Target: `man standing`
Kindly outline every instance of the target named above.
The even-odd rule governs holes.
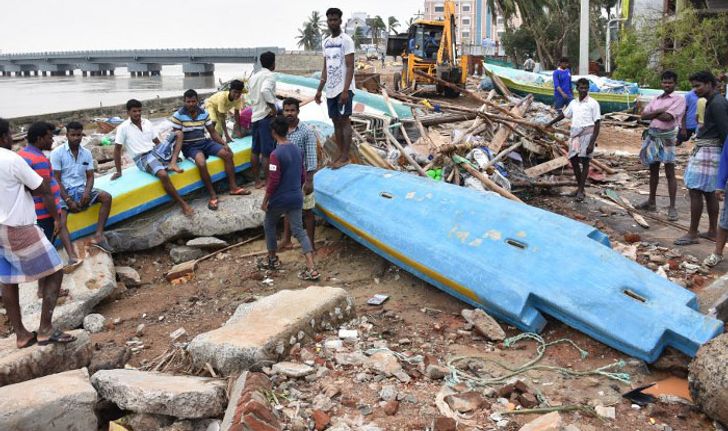
[[[576,202],[582,202],[585,196],[585,184],[588,176],[590,162],[600,130],[600,120],[601,116],[599,104],[588,95],[589,81],[582,77],[577,82],[578,99],[572,100],[563,112],[560,112],[558,116],[548,124],[549,127],[566,117],[571,119],[571,128],[569,142],[569,151],[568,156],[578,183],[578,187],[576,195]]]
[[[722,148],[728,134],[728,102],[718,93],[716,79],[713,74],[707,71],[694,73],[689,79],[698,97],[705,97],[707,101],[705,111],[705,117],[704,124],[700,127],[694,140],[694,148],[688,160],[688,164],[684,174],[684,182],[689,191],[690,201],[690,225],[688,233],[675,241],[675,245],[686,245],[699,243],[699,237],[711,239],[716,238],[719,208],[719,203],[715,193],[718,176],[718,171]],[[703,198],[706,203],[709,221],[708,233],[699,233],[699,224],[703,209]],[[715,254],[722,254],[722,243],[719,252]],[[720,244],[717,240],[716,246]]]
[[[334,124],[336,141],[340,154],[337,160],[332,163],[332,169],[340,168],[349,162],[349,155],[352,139],[352,130],[351,121],[353,92],[355,88],[354,75],[354,60],[355,46],[353,40],[341,30],[343,12],[337,8],[331,8],[326,11],[327,23],[331,35],[323,41],[323,48],[325,60],[322,76],[315,98],[316,103],[321,104],[322,90],[326,89],[328,113]]]
[[[222,159],[227,177],[231,195],[249,195],[250,191],[237,185],[233,160],[233,152],[216,131],[208,113],[199,106],[199,97],[195,90],[189,89],[184,94],[184,106],[174,113],[170,119],[173,128],[176,132],[177,140],[177,146],[182,142],[182,152],[185,157],[194,161],[199,170],[201,178],[209,194],[208,208],[214,211],[218,209],[219,201],[208,170],[206,159],[211,156],[216,156]],[[205,129],[209,133],[210,138],[205,137]],[[176,162],[176,155],[173,155],[172,162]]]
[[[640,154],[641,162],[650,169],[650,186],[649,197],[645,202],[638,204],[635,208],[650,211],[657,211],[656,194],[659,181],[659,173],[660,163],[664,164],[670,202],[667,215],[668,220],[673,221],[678,220],[678,213],[675,206],[677,187],[677,181],[675,175],[675,149],[678,126],[685,117],[686,99],[674,93],[678,78],[676,73],[669,71],[664,71],[661,77],[661,85],[664,93],[656,97],[643,109],[641,119],[650,121],[649,127],[643,134],[643,142]]]
[[[228,144],[233,141],[227,129],[226,122],[227,116],[230,111],[234,109],[233,119],[235,124],[234,128],[239,136],[241,132],[241,117],[240,113],[243,108],[243,99],[244,83],[239,80],[233,80],[230,84],[230,89],[226,91],[220,91],[209,97],[205,102],[204,106],[209,115],[218,134],[225,137]]]
[[[554,105],[555,109],[559,110],[568,105],[572,101],[573,97],[571,78],[571,72],[569,66],[569,59],[563,56],[560,60],[558,69],[553,72],[554,100]]]
[[[252,109],[252,123],[251,130],[252,138],[251,163],[252,173],[255,179],[255,188],[264,188],[268,172],[268,163],[269,157],[276,145],[271,133],[270,125],[272,120],[277,115],[276,102],[276,82],[273,73],[275,69],[275,54],[271,52],[263,52],[260,57],[261,69],[254,73],[249,80],[249,97]],[[260,179],[260,166],[263,166],[263,180]]]
[[[36,224],[36,216],[34,202],[31,195],[43,198],[47,209],[56,209],[49,179],[41,178],[21,157],[11,150],[12,142],[9,122],[0,118],[0,284],[2,288],[2,297],[9,321],[16,335],[16,344],[19,349],[35,344],[44,345],[52,343],[65,343],[76,341],[74,336],[52,329],[52,319],[63,277],[63,263],[57,252]],[[35,332],[28,331],[23,324],[20,310],[18,284],[37,280],[43,295],[39,330]],[[57,232],[60,226],[60,217],[57,211],[51,211],[56,227],[53,231]]]
[[[699,98],[693,89],[684,95],[686,111],[682,119],[676,145],[679,146],[683,143],[689,141],[696,132],[698,126],[697,119],[697,113]]]
[[[101,204],[99,212],[95,235],[91,243],[108,252],[112,250],[104,236],[104,228],[111,210],[112,196],[107,192],[94,188],[94,160],[90,151],[80,145],[83,137],[83,126],[78,122],[71,122],[66,126],[67,132],[67,143],[54,149],[51,154],[51,160],[54,178],[60,185],[62,224],[66,223],[69,212],[76,213],[81,212],[97,202]]]
[[[529,72],[533,72],[535,65],[535,63],[530,54],[528,54],[526,59],[523,65],[524,70]]]
[[[154,149],[160,142],[150,121],[142,117],[142,102],[132,99],[127,102],[126,106],[129,118],[117,127],[116,136],[116,145],[114,151],[114,157],[116,172],[110,179],[115,180],[122,176],[121,153],[123,147],[129,152],[139,170],[159,178],[165,191],[173,200],[179,204],[184,214],[191,217],[193,210],[181,197],[172,183],[166,168],[166,162]],[[175,165],[180,151],[181,141],[175,145],[172,157],[172,161],[169,165],[169,169],[179,173],[183,171]]]
[[[315,208],[314,187],[314,175],[318,167],[317,152],[317,143],[315,134],[306,124],[302,123],[298,117],[300,110],[300,104],[298,100],[293,98],[286,98],[283,103],[283,114],[289,124],[288,135],[288,140],[299,148],[303,157],[305,172],[305,179],[303,185],[303,223],[311,243],[314,247],[315,220],[313,210]],[[281,244],[281,248],[288,246],[291,242],[291,236],[289,223],[286,218],[284,226],[283,240]]]

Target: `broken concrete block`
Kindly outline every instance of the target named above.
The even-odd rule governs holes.
[[[355,316],[353,300],[344,289],[319,286],[311,286],[300,290],[284,290],[254,302],[240,305],[234,314],[223,327],[197,336],[190,343],[188,349],[196,365],[203,366],[209,362],[214,369],[226,376],[244,371],[264,361],[278,361],[286,356],[292,346],[312,337],[319,332],[327,328],[331,328],[340,322],[349,320]]]
[[[299,363],[291,362],[284,362],[286,361],[277,363],[272,366],[272,371],[277,374],[281,374],[288,377],[297,378],[304,377],[313,373],[315,370],[314,368],[308,365]]]
[[[97,393],[89,382],[89,377],[86,369],[79,369],[56,374],[49,375],[25,382],[10,385],[0,388],[0,429],[5,430],[81,431],[96,430],[98,426],[94,410],[97,400]]]
[[[172,341],[175,341],[182,337],[186,336],[187,335],[187,331],[182,327],[181,327],[169,334]]]
[[[89,374],[92,375],[101,370],[119,369],[124,368],[127,363],[130,359],[132,355],[131,349],[126,346],[107,345],[98,350],[94,351],[89,365],[88,366]]]
[[[225,241],[214,237],[200,237],[187,241],[186,246],[190,247],[197,248],[207,251],[213,251],[221,249],[227,247],[228,243]]]
[[[222,415],[226,400],[225,392],[226,386],[224,381],[207,378],[184,376],[174,376],[156,373],[124,369],[102,370],[92,376],[91,381],[101,397],[111,401],[123,409],[139,413],[166,415],[184,419],[197,418],[209,418]]]
[[[230,399],[222,423],[221,430],[225,431],[246,429],[259,430],[278,430],[282,429],[279,421],[265,393],[272,391],[272,384],[269,378],[263,373],[246,372],[242,373],[235,383],[230,393]]]
[[[141,285],[141,277],[137,271],[133,268],[126,266],[116,266],[115,269],[118,280],[126,286],[129,287],[136,287]]]
[[[78,340],[67,344],[51,344],[44,346],[36,345],[18,350],[14,335],[0,340],[0,386],[4,386],[39,378],[44,376],[82,368],[88,366],[91,360],[93,349],[88,332],[81,330],[71,332]]]
[[[64,330],[76,329],[81,326],[86,315],[90,314],[94,307],[112,293],[117,284],[112,257],[106,253],[95,248],[89,248],[86,256],[81,256],[85,261],[72,273],[63,277],[62,287],[69,290],[69,295],[64,298],[60,298],[53,314],[54,327]],[[35,328],[39,327],[42,300],[37,297],[37,282],[23,284],[19,287],[20,301],[24,325],[29,328]]]
[[[541,416],[521,427],[519,431],[561,431],[562,427],[562,418],[559,412],[552,412]]]
[[[83,322],[83,328],[91,333],[98,333],[104,330],[106,320],[104,316],[96,313],[92,313],[84,317]]]
[[[172,260],[175,264],[197,259],[205,254],[201,249],[184,246],[175,246],[170,251],[170,256]]]
[[[172,424],[175,422],[175,418],[169,416],[141,413],[131,413],[123,418],[123,423],[135,431],[156,431]]]
[[[688,378],[690,391],[693,400],[707,415],[721,423],[728,424],[728,365],[728,334],[723,334],[704,345],[700,348],[695,358],[689,367],[689,374]]]
[[[728,274],[722,276],[706,287],[697,293],[700,310],[703,313],[723,321],[728,321]]]
[[[501,341],[505,339],[506,335],[500,325],[490,316],[481,309],[468,310],[466,309],[461,312],[462,316],[468,323],[472,324],[476,331],[489,340],[494,341]]]
[[[601,405],[597,405],[596,407],[595,405],[595,411],[597,415],[598,416],[607,419],[616,419],[616,411],[615,407],[609,406],[611,407],[606,407]]]
[[[479,409],[483,406],[487,404],[483,397],[480,393],[473,391],[461,393],[445,396],[444,401],[455,411],[461,413],[473,412]]]

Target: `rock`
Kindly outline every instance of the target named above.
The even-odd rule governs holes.
[[[393,385],[386,385],[379,391],[379,396],[381,400],[386,401],[396,400],[397,398],[398,393],[396,387]]]
[[[204,251],[200,249],[184,246],[174,246],[170,251],[170,256],[172,260],[175,264],[197,259],[205,255]]]
[[[691,361],[691,358],[679,351],[671,347],[667,347],[663,352],[663,353],[657,361],[650,365],[650,368],[657,370],[669,372],[674,375],[685,379],[688,375],[688,367]]]
[[[200,237],[187,241],[186,246],[190,247],[197,248],[207,251],[213,251],[221,249],[227,247],[228,243],[225,241],[214,237]]]
[[[10,385],[0,388],[0,429],[5,430],[80,431],[96,430],[98,426],[94,408],[97,401],[97,396],[96,392],[90,383],[87,369],[79,369],[56,374],[49,375],[25,382]]]
[[[99,163],[108,162],[106,161],[114,160],[114,149],[115,145],[100,145],[89,142],[85,147],[89,149],[95,161]]]
[[[515,400],[524,408],[532,408],[537,407],[539,403],[535,395],[528,393],[521,393]]]
[[[51,344],[44,346],[36,345],[18,350],[14,335],[7,338],[0,339],[0,386],[10,385],[65,371],[79,369],[87,366],[91,360],[93,348],[88,333],[82,330],[70,331],[78,340],[67,344]]]
[[[434,431],[457,431],[457,424],[455,420],[448,417],[440,416],[435,418],[433,422],[432,429]]]
[[[137,337],[142,337],[144,334],[145,326],[146,325],[142,323],[137,326],[135,333]]]
[[[728,366],[728,334],[724,334],[715,338],[701,347],[689,367],[689,385],[692,398],[698,407],[713,419],[724,424],[728,424]]]
[[[100,314],[94,313],[88,315],[84,317],[83,322],[83,328],[91,333],[98,333],[104,330],[106,322],[106,318]]]
[[[362,365],[367,361],[368,357],[361,352],[358,351],[349,353],[345,352],[335,354],[334,358],[335,362],[339,365]]]
[[[386,415],[391,416],[395,415],[398,411],[399,406],[399,402],[395,400],[393,400],[386,402],[382,407],[382,409]]]
[[[331,411],[335,405],[329,397],[324,394],[317,394],[311,402],[311,404],[313,409],[321,410],[327,412]],[[342,398],[342,405],[343,403],[343,396]]]
[[[429,364],[425,370],[425,374],[429,379],[434,380],[439,380],[444,378],[450,374],[450,371],[447,367],[434,364]]]
[[[478,333],[479,333],[487,339],[491,341],[501,341],[505,339],[506,335],[500,325],[490,316],[481,309],[476,309],[474,310],[462,310],[461,314],[468,323],[472,324]]]
[[[221,427],[222,431],[239,430],[277,431],[282,429],[280,424],[267,397],[272,389],[272,384],[269,378],[264,374],[245,371],[237,378],[230,392],[230,398]]]
[[[93,352],[93,354],[89,367],[88,365],[89,373],[92,375],[101,370],[110,370],[124,368],[126,364],[130,359],[132,354],[131,350],[125,346],[109,346]]]
[[[701,312],[717,319],[724,321],[728,321],[728,274],[725,274],[697,293],[699,306]]]
[[[309,365],[292,362],[280,362],[273,365],[272,368],[273,372],[278,374],[282,374],[289,377],[298,378],[304,377],[313,373],[315,369]]]
[[[559,412],[552,412],[541,416],[521,427],[519,431],[561,431],[562,427],[562,418]]]
[[[624,234],[624,241],[628,244],[633,244],[641,241],[641,237],[638,233],[628,232]]]
[[[128,287],[137,287],[141,285],[141,277],[137,271],[133,268],[126,266],[116,266],[115,269],[118,281],[122,283]]]
[[[124,422],[134,431],[157,431],[174,423],[176,418],[170,416],[140,413],[132,413],[124,417]]]
[[[116,286],[116,282],[113,261],[110,255],[95,248],[87,248],[87,254],[83,257],[83,250],[79,250],[84,261],[72,274],[64,275],[62,287],[69,290],[68,297],[59,299],[53,314],[53,321],[54,327],[64,330],[75,329],[82,326],[84,318],[92,311],[94,307],[112,293]],[[22,284],[20,288],[20,301],[24,325],[29,328],[35,328],[39,327],[42,300],[37,297],[37,282]]]
[[[582,431],[577,426],[573,424],[570,424],[563,428],[563,431]]]
[[[615,419],[616,417],[616,411],[615,407],[606,407],[601,405],[597,405],[595,408],[595,413],[596,411],[597,416],[608,419]]]
[[[481,408],[486,403],[481,394],[472,390],[471,392],[460,393],[446,396],[444,400],[453,410],[462,413],[466,413],[475,411]]]
[[[378,372],[387,376],[392,376],[403,370],[396,356],[391,351],[378,351],[370,356],[366,361],[364,365],[367,368]]]
[[[283,290],[254,302],[240,305],[232,316],[223,327],[197,336],[190,343],[188,349],[196,366],[204,366],[207,362],[217,371],[226,376],[246,370],[255,364],[265,361],[278,361],[287,355],[290,349],[296,344],[312,338],[322,330],[332,327],[340,322],[349,320],[355,316],[353,299],[343,289],[319,286],[312,286],[299,290]]]
[[[171,339],[173,342],[178,340],[178,339],[187,335],[187,331],[182,327],[181,327],[169,334]]]
[[[328,425],[329,425],[330,421],[330,417],[327,413],[320,410],[314,410],[310,418],[314,421],[314,426],[315,430],[320,431],[325,430]]]
[[[135,412],[173,416],[177,418],[206,418],[215,417],[223,414],[226,398],[225,394],[226,386],[225,382],[213,379],[184,376],[174,376],[157,373],[123,369],[117,370],[102,370],[93,375],[91,380],[99,395],[113,402],[121,408]]]
[[[159,431],[219,431],[221,422],[216,419],[195,419],[193,420],[183,420],[177,421],[163,428],[158,428]],[[135,428],[134,431],[138,431]]]
[[[107,239],[116,252],[122,252],[144,250],[152,248],[162,244],[173,238],[188,237],[205,237],[228,234],[249,229],[261,227],[265,214],[260,208],[264,195],[264,190],[254,190],[250,196],[240,196],[220,195],[220,203],[218,211],[208,211],[206,198],[196,199],[190,202],[195,212],[194,216],[190,218],[184,216],[178,206],[169,207],[165,206],[146,213],[143,218],[133,219],[123,223],[122,226],[106,232]]]

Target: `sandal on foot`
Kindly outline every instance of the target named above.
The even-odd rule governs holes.
[[[268,257],[267,259],[259,261],[258,264],[259,269],[266,270],[276,270],[280,269],[281,265],[280,259],[277,256],[273,258]]]
[[[241,187],[239,187],[234,190],[230,191],[230,195],[234,195],[238,196],[245,195],[250,195],[251,193],[251,191],[245,188]]]
[[[100,242],[90,242],[89,245],[97,248],[107,253],[108,254],[112,254],[113,250],[106,240],[104,240]]]
[[[714,267],[720,263],[723,259],[723,257],[724,256],[713,253],[712,253],[703,261],[703,265],[710,267]]]
[[[54,343],[57,344],[64,344],[76,341],[76,337],[70,334],[65,333],[57,329],[56,329],[47,340],[38,340],[37,344],[40,346],[43,346]]]
[[[24,345],[20,346],[17,347],[20,349],[27,348],[32,346],[36,344],[38,340],[37,339],[37,332],[33,331],[31,332],[32,336]]]
[[[679,238],[674,241],[674,245],[683,246],[697,244],[700,242],[698,238],[682,237],[683,238]]]
[[[216,211],[218,210],[219,201],[216,197],[215,199],[210,199],[207,206],[209,210]]]
[[[298,274],[299,279],[310,281],[315,281],[319,280],[320,276],[320,273],[316,270],[310,270],[307,269],[302,271]]]
[[[699,233],[698,237],[699,236],[701,238],[713,241],[715,241],[716,238],[717,237],[708,235],[708,233]]]
[[[677,210],[674,208],[668,208],[667,216],[667,220],[670,221],[676,221],[680,218],[679,217]]]
[[[634,206],[635,209],[640,210],[650,211],[652,212],[657,211],[657,207],[656,204],[653,204],[648,201],[646,201]]]
[[[63,273],[67,275],[68,274],[70,274],[76,270],[83,263],[83,259],[76,259],[78,260],[70,261],[63,269]]]

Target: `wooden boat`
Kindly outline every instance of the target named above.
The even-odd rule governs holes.
[[[539,332],[544,328],[549,315],[620,351],[649,362],[656,361],[665,347],[671,346],[693,357],[700,346],[722,332],[724,323],[698,313],[696,295],[613,251],[606,235],[592,227],[553,213],[495,196],[405,173],[357,165],[349,165],[336,170],[322,169],[315,176],[317,211],[330,222],[355,240],[391,262],[444,291],[524,331]]]
[[[95,179],[95,187],[108,192],[113,196],[113,202],[107,227],[171,201],[156,178],[138,170],[135,166],[124,168],[122,178],[111,182],[111,173]],[[277,87],[287,95],[300,95],[301,99],[312,98],[315,94],[319,81],[315,79],[285,74],[277,74]],[[333,132],[333,127],[328,117],[326,104],[309,103],[301,108],[300,117],[303,121],[315,128],[321,137],[330,136]],[[94,205],[85,211],[70,215],[68,221],[69,230],[73,239],[81,238],[95,232],[100,205]],[[182,173],[170,173],[171,181],[183,196],[203,187],[197,167],[188,159],[178,165],[186,171]],[[384,114],[388,109],[382,97],[357,90],[354,97],[354,111]],[[230,146],[234,153],[234,162],[237,173],[250,167],[251,136],[233,140]],[[212,156],[208,161],[208,166],[213,182],[225,178],[222,160]],[[395,108],[400,118],[411,118],[411,109],[395,102]]]

